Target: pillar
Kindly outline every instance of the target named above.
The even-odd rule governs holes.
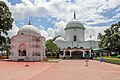
[[[71,51],[70,50],[70,60],[72,57]]]
[[[85,56],[85,51],[83,51],[83,59]]]
[[[65,53],[65,49],[63,52],[63,58],[65,59],[66,54]]]
[[[90,52],[90,59],[91,57],[91,50]]]

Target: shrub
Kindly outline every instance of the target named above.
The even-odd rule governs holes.
[[[111,64],[116,64],[120,65],[120,59],[114,58],[104,58],[106,57],[102,58],[102,61],[104,62],[113,63]],[[99,61],[100,58],[97,58],[95,59]]]
[[[120,59],[120,55],[119,55],[117,56],[115,57],[119,59]]]

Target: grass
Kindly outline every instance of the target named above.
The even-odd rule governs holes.
[[[50,59],[46,62],[57,63],[61,60],[59,59]]]

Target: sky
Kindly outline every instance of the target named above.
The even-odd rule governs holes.
[[[104,34],[104,30],[110,27],[112,25],[110,24],[118,23],[116,22],[120,21],[120,0],[1,0],[4,1],[6,3],[12,13],[12,17],[14,18],[13,26],[12,30],[9,31],[9,36],[11,37],[17,34],[18,31],[22,26],[27,25],[29,20],[31,21],[31,24],[38,28],[40,30],[42,37],[43,35],[46,39],[50,39],[58,35],[61,35],[62,37],[66,37],[65,36],[64,28],[65,28],[67,23],[73,19],[73,14],[75,10],[76,12],[76,17],[85,27],[85,40],[89,40],[91,34],[93,40],[97,40],[97,35],[100,33]]]

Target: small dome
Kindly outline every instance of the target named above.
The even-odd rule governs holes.
[[[75,19],[73,20],[68,22],[66,26],[65,30],[68,29],[75,29],[73,28],[85,29],[83,24],[79,21]]]
[[[95,41],[95,38],[87,38],[86,42],[87,41]]]
[[[26,25],[19,29],[18,33],[16,34],[24,34],[34,36],[38,36],[36,37],[41,36],[40,32],[35,26],[28,24],[30,25]]]
[[[59,37],[54,41],[65,41],[63,37]]]

